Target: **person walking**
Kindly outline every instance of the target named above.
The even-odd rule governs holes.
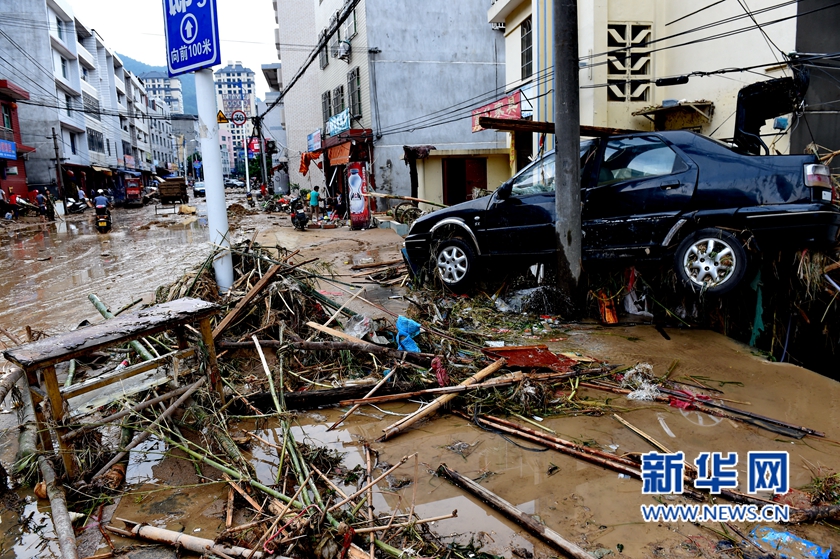
[[[46,222],[47,217],[47,207],[48,201],[45,195],[39,190],[35,198],[38,207],[42,222]]]
[[[17,202],[18,195],[12,191],[9,202],[14,219],[17,220],[19,217],[19,206]]]
[[[319,218],[319,186],[315,186],[313,191],[310,192],[310,198],[309,200],[311,212],[314,221],[317,221]]]

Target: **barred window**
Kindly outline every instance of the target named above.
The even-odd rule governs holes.
[[[319,65],[321,69],[326,68],[329,64],[329,55],[326,44],[320,49],[319,54]],[[326,36],[325,31],[322,31],[319,36],[319,44],[322,44]]]
[[[99,153],[105,153],[105,147],[104,136],[102,132],[88,128],[86,130],[87,134],[88,146],[88,151],[93,151]]]
[[[338,57],[339,51],[340,35],[337,30],[329,39],[329,50],[330,56],[334,58]]]
[[[331,95],[329,91],[325,91],[322,95],[322,110],[323,120],[325,124],[329,119],[332,115],[331,108]]]
[[[353,9],[343,24],[341,34],[344,40],[349,42],[357,33],[356,18],[356,14],[355,9]]]
[[[623,49],[609,55],[607,69],[608,86],[607,90],[608,100],[615,102],[644,102],[649,100],[650,91],[651,63],[650,41],[652,37],[652,28],[651,24],[615,22],[608,23],[607,42],[608,50]]]
[[[356,118],[360,118],[362,115],[361,89],[360,72],[358,66],[347,73],[348,90],[350,113],[351,117]]]
[[[530,16],[521,23],[521,79],[529,78],[533,73],[533,67],[532,20]]]
[[[333,89],[332,95],[333,97],[332,101],[333,103],[333,115],[336,115],[344,111],[345,107],[345,99],[344,86],[340,85]]]

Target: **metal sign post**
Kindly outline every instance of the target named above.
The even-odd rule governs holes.
[[[211,66],[219,64],[221,60],[219,45],[216,0],[163,0],[168,70],[170,77],[195,71],[195,77],[203,171],[211,244],[222,248],[214,262],[214,270],[217,283],[222,294],[229,290],[233,282],[233,271],[229,240],[229,227],[227,217],[217,117],[218,110]]]

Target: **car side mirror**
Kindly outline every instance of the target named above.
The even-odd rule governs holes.
[[[509,198],[512,192],[512,182],[506,182],[499,187],[497,191],[496,196],[497,200],[503,201]]]

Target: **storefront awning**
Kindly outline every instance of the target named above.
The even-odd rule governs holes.
[[[91,165],[92,169],[96,171],[100,172],[106,175],[106,176],[110,176],[112,175],[112,171],[110,169],[103,167],[95,165]]]
[[[331,166],[344,165],[348,163],[350,159],[351,142],[350,141],[328,148],[328,158]]]

